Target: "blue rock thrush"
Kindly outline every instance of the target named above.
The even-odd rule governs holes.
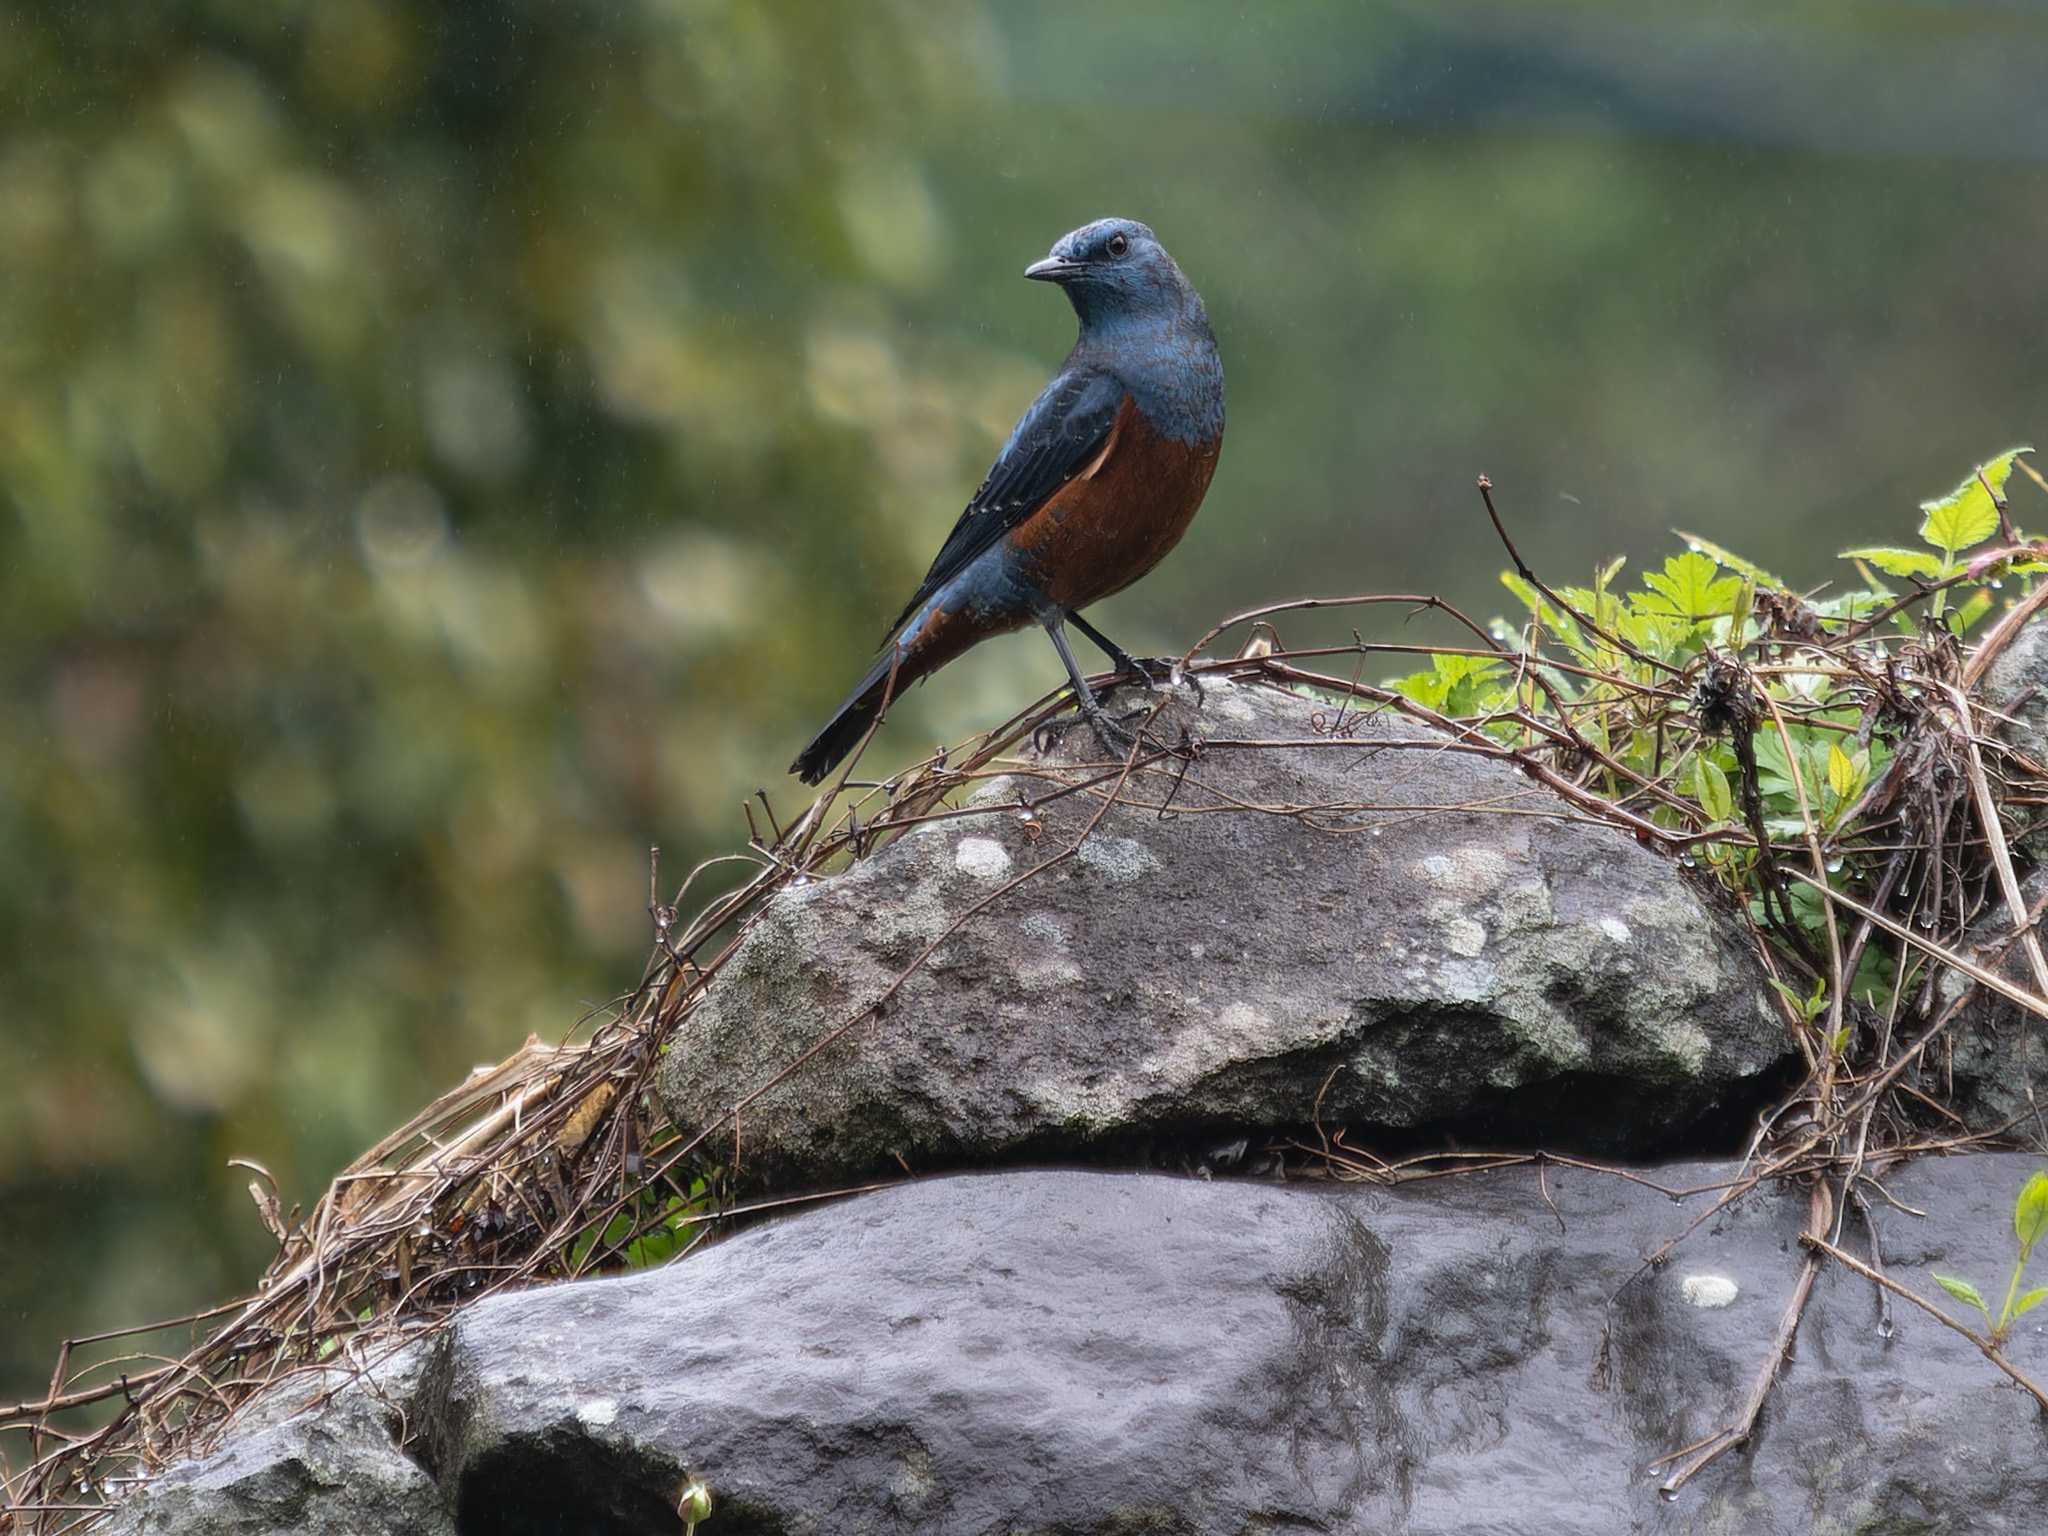
[[[1079,317],[1079,338],[1060,370],[1019,422],[894,627],[880,657],[790,768],[807,783],[817,783],[855,747],[886,701],[987,638],[1038,623],[1048,632],[1064,664],[1080,709],[1107,746],[1118,737],[1076,664],[1063,629],[1069,619],[1125,673],[1146,677],[1144,667],[1081,618],[1080,610],[1142,578],[1174,547],[1194,517],[1216,468],[1224,426],[1224,374],[1202,301],[1147,225],[1124,219],[1101,219],[1065,235],[1024,276],[1061,285]]]

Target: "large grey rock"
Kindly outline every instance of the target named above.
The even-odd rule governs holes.
[[[1804,1192],[1759,1193],[1692,1236],[1662,1270],[1642,1271],[1639,1260],[1703,1209],[1613,1176],[1551,1168],[1546,1205],[1530,1168],[1381,1191],[1070,1171],[961,1176],[914,1183],[754,1228],[677,1267],[483,1301],[431,1344],[402,1407],[439,1489],[412,1484],[416,1526],[347,1524],[345,1488],[325,1485],[268,1524],[215,1525],[202,1500],[181,1505],[190,1524],[115,1522],[117,1530],[432,1530],[449,1509],[459,1534],[676,1532],[671,1504],[687,1470],[709,1480],[719,1504],[704,1533],[1327,1532],[1396,1536],[1991,1533],[2040,1530],[2048,1467],[2036,1410],[1966,1343],[1909,1309],[1888,1338],[1864,1281],[1825,1271],[1755,1439],[1666,1503],[1654,1462],[1726,1424],[1766,1354],[1797,1271]],[[1931,1296],[1930,1265],[1995,1286],[2010,1253],[2011,1201],[2032,1160],[1984,1156],[1923,1163],[1884,1175],[1894,1196],[1931,1214],[1917,1221],[1879,1205],[1891,1275]],[[382,1463],[390,1431],[345,1397],[311,1422]],[[207,1468],[294,1453],[264,1437],[186,1475],[188,1489],[222,1485]],[[2041,1375],[2048,1340],[2031,1320],[2009,1346],[2020,1365]],[[1716,1184],[1729,1170],[1700,1164],[1660,1170],[1673,1186]]]
[[[1733,1118],[1762,1102],[1789,1047],[1752,953],[1724,911],[1672,862],[1585,818],[1505,764],[1465,754],[1398,716],[1361,717],[1269,686],[1212,681],[1200,712],[1176,704],[1158,729],[1170,741],[1184,728],[1206,744],[1194,765],[1167,764],[1131,787],[1143,804],[1113,808],[1070,861],[1004,894],[943,943],[877,1020],[856,1027],[743,1113],[742,1170],[751,1179],[817,1183],[905,1165],[923,1171],[1309,1124],[1320,1091],[1322,1120],[1362,1131],[1409,1127],[1631,1155],[1669,1149],[1718,1116]],[[785,890],[770,903],[673,1045],[659,1081],[666,1105],[682,1126],[707,1125],[868,1005],[973,904],[1078,838],[1100,801],[1064,790],[1087,776],[1054,758],[985,785],[973,799],[979,814],[926,824],[848,871]]]

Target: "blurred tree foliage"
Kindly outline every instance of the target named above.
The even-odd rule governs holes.
[[[1316,589],[1440,589],[1478,612],[1501,605],[1470,479],[1491,472],[1531,554],[1561,579],[1685,525],[1804,575],[1994,443],[2048,431],[2038,256],[2048,229],[2048,129],[2015,106],[2043,28],[2012,7],[1717,8],[1713,20],[1616,4],[1188,7],[527,0],[485,7],[398,0],[114,2],[0,8],[0,1210],[0,1397],[41,1383],[57,1336],[177,1310],[243,1285],[267,1247],[229,1155],[263,1160],[295,1200],[431,1092],[632,982],[646,944],[645,845],[663,842],[671,873],[736,837],[738,799],[760,784],[793,809],[782,765],[846,685],[1072,330],[1058,299],[1016,276],[1065,227],[1111,210],[1150,219],[1210,299],[1231,373],[1231,434],[1210,506],[1179,556],[1104,617],[1127,645],[1177,646],[1224,609]],[[1029,637],[976,654],[905,703],[877,750],[897,755],[1005,713],[1058,678]]]

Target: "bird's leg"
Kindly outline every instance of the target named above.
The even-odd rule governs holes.
[[[1105,750],[1119,754],[1128,750],[1135,738],[1127,728],[1112,720],[1102,708],[1075,661],[1065,635],[1062,614],[1055,610],[1040,618],[1068,673],[1078,707]]]
[[[1177,662],[1169,658],[1135,658],[1090,624],[1077,611],[1069,611],[1065,616],[1105,654],[1119,671],[1137,678],[1149,689],[1173,682]],[[1182,677],[1193,689],[1199,702],[1202,696],[1202,685],[1192,674],[1182,673]]]

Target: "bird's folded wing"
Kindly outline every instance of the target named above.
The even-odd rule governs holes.
[[[1123,383],[1105,372],[1070,368],[1057,375],[1028,410],[956,524],[917,591],[890,630],[891,636],[930,596],[989,547],[1043,506],[1060,488],[1098,462],[1110,440],[1126,391]]]

